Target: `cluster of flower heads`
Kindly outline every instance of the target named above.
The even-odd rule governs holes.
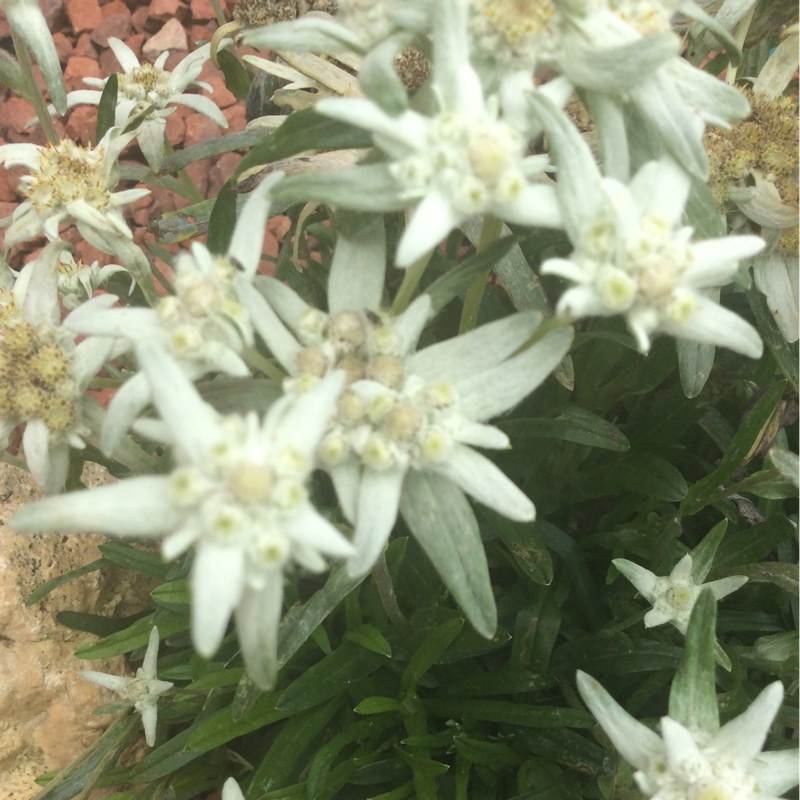
[[[697,242],[683,220],[692,180],[709,176],[705,124],[728,125],[749,112],[743,95],[684,62],[671,22],[675,10],[706,19],[692,3],[462,0],[340,1],[336,18],[318,14],[245,31],[243,43],[264,48],[359,55],[362,97],[327,97],[315,106],[320,114],[372,132],[376,149],[370,160],[329,177],[273,174],[242,205],[227,254],[217,256],[198,243],[176,259],[175,293],[144,308],[115,308],[116,296],[91,294],[114,269],[74,264],[60,239],[59,225],[73,222],[88,242],[120,258],[140,285],[146,273],[120,209],[148,190],[117,189],[120,151],[135,137],[154,170],[164,161],[164,120],[176,102],[221,120],[210,99],[190,93],[211,48],[199,48],[168,74],[163,61],[142,65],[122,42],[109,41],[121,65],[115,125],[94,149],[70,143],[0,146],[0,164],[27,166],[23,202],[10,223],[7,247],[44,232],[51,243],[0,297],[0,370],[15,386],[0,397],[0,434],[26,422],[23,449],[32,473],[52,491],[62,488],[70,449],[90,434],[109,455],[120,455],[131,427],[172,449],[171,472],[136,476],[99,489],[47,498],[20,511],[13,522],[21,530],[81,530],[163,540],[163,556],[172,560],[192,548],[192,640],[202,656],[217,651],[233,615],[248,672],[264,688],[275,682],[285,570],[321,571],[338,558],[356,580],[375,566],[400,514],[477,630],[492,637],[497,621],[488,568],[470,497],[515,521],[533,520],[534,503],[477,449],[507,449],[509,438],[489,421],[519,403],[548,377],[570,350],[573,320],[622,315],[642,353],[658,332],[759,357],[763,346],[754,328],[711,298],[765,243],[753,234]],[[538,313],[524,311],[418,350],[433,302],[425,293],[394,314],[384,308],[386,259],[401,267],[419,266],[448,235],[477,215],[521,226],[564,229],[574,249],[568,257],[547,260],[540,270],[569,281],[548,327]],[[302,197],[372,214],[356,233],[339,234],[329,278],[327,309],[313,308],[287,286],[257,274],[271,199]],[[265,359],[254,350],[257,335],[269,349],[285,376],[268,410],[223,415],[202,398],[193,382],[211,374],[245,378]],[[672,622],[683,632],[702,586],[686,557],[666,579],[620,559],[616,564],[654,605],[645,624]],[[662,761],[687,752],[700,765],[707,752],[665,721],[664,746],[654,733],[628,759],[641,772],[640,786],[659,800],[673,800],[681,785],[652,778],[651,749]],[[144,670],[132,683],[104,680],[142,713],[149,744],[155,737],[155,697],[170,687],[154,674],[158,636],[152,636]],[[86,387],[110,356],[132,351],[139,368],[118,391],[106,415],[83,396]],[[352,537],[314,508],[309,483],[316,468],[328,472]],[[412,47],[431,56],[430,78],[411,94],[394,71],[398,55]],[[562,108],[577,93],[597,131],[601,165]],[[382,211],[410,211],[396,254],[387,254]],[[55,108],[99,102],[106,80],[63,96],[50,86]],[[583,677],[581,690],[593,711],[610,703]],[[720,598],[745,582],[731,577],[709,585]],[[28,8],[28,0],[4,0],[3,6]],[[74,310],[61,324],[58,302]],[[550,153],[533,150],[544,133]],[[142,417],[151,403],[159,419]]]

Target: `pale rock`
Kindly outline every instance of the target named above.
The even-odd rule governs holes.
[[[188,38],[184,28],[178,19],[174,18],[167,21],[162,28],[145,43],[142,50],[144,56],[155,60],[163,51],[188,51]]]
[[[93,572],[60,587],[34,606],[25,607],[25,598],[43,582],[99,558],[96,546],[104,537],[81,535],[24,535],[13,532],[6,524],[16,509],[42,495],[24,471],[0,463],[0,666],[0,800],[27,800],[38,793],[37,775],[64,767],[98,738],[112,718],[91,714],[94,708],[109,701],[109,693],[78,677],[79,670],[88,668],[115,674],[125,674],[125,662],[121,657],[96,661],[85,661],[74,658],[74,650],[97,639],[91,634],[74,631],[58,624],[55,617],[60,610],[125,617],[146,609],[154,582],[137,574],[116,569]],[[107,475],[94,465],[84,473],[84,481],[93,486],[108,480]]]

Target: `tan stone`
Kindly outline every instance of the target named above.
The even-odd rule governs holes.
[[[144,44],[142,51],[146,58],[156,59],[163,51],[175,51],[186,52],[188,48],[188,40],[186,32],[178,19],[174,18],[166,22],[163,27]]]
[[[29,800],[39,789],[34,780],[37,775],[62,768],[93,742],[110,722],[110,717],[92,715],[93,708],[109,701],[109,693],[78,677],[79,669],[91,669],[125,675],[125,661],[120,657],[98,661],[84,661],[74,658],[74,649],[97,638],[57,624],[56,613],[66,610],[114,616],[127,616],[148,607],[152,582],[126,571],[114,569],[92,572],[55,590],[41,602],[26,608],[24,599],[43,582],[99,558],[96,546],[104,538],[84,535],[26,535],[14,533],[6,524],[16,509],[41,495],[24,471],[0,463],[0,658],[0,800]],[[92,486],[109,480],[102,470],[93,465],[84,473],[84,480]]]

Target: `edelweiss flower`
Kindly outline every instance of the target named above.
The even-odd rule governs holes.
[[[84,448],[83,437],[90,431],[86,423],[94,403],[84,396],[84,391],[111,353],[113,341],[88,338],[76,345],[74,335],[61,328],[57,286],[59,256],[65,245],[59,241],[47,245],[38,258],[26,265],[20,274],[13,291],[0,290],[0,442],[6,442],[9,435],[18,425],[25,424],[22,443],[27,466],[35,480],[52,493],[62,489],[67,475],[70,447]]]
[[[118,181],[118,156],[134,135],[120,133],[118,128],[111,128],[95,148],[83,148],[71,140],[63,140],[57,145],[42,146],[26,143],[0,145],[0,163],[6,167],[25,166],[31,173],[21,179],[20,190],[27,198],[14,212],[5,239],[6,250],[23,241],[43,233],[51,241],[59,239],[59,224],[74,223],[83,237],[94,246],[106,253],[116,253],[114,241],[120,237],[131,240],[132,234],[121,214],[120,207],[149,194],[148,189],[134,189],[112,192]]]
[[[93,671],[80,671],[81,677],[103,687],[118,693],[140,713],[145,733],[145,739],[148,746],[154,747],[156,738],[157,712],[158,697],[173,687],[173,683],[157,679],[157,660],[160,641],[157,626],[151,630],[148,646],[144,656],[142,667],[138,668],[134,678],[124,677]]]
[[[705,123],[725,127],[731,122],[745,118],[750,111],[739,91],[692,65],[680,57],[681,40],[671,29],[670,21],[677,8],[707,25],[714,22],[693,3],[652,0],[602,0],[594,2],[568,0],[554,3],[558,16],[558,46],[551,49],[550,65],[583,92],[590,111],[597,125],[606,173],[627,181],[629,167],[626,129],[639,131],[638,142],[653,157],[658,157],[666,150],[684,169],[702,179],[707,179],[709,168],[703,145]]]
[[[59,256],[58,275],[58,292],[63,305],[67,309],[74,309],[92,297],[95,290],[106,282],[111,275],[126,271],[124,267],[116,264],[108,264],[99,268],[99,262],[95,261],[88,265],[81,261],[75,261],[74,256],[69,250],[65,249]]]
[[[235,611],[242,652],[250,674],[261,686],[271,686],[277,671],[277,631],[282,605],[284,568],[294,563],[316,572],[326,568],[323,556],[344,557],[352,555],[353,547],[310,503],[305,484],[314,466],[314,454],[345,380],[340,373],[333,374],[297,399],[287,396],[274,403],[262,421],[255,415],[222,417],[202,400],[174,360],[156,346],[144,344],[137,349],[139,361],[152,386],[153,398],[174,447],[175,468],[170,474],[137,477],[88,491],[72,493],[27,505],[15,519],[14,526],[22,530],[79,530],[137,537],[165,536],[162,549],[165,558],[173,559],[194,545],[195,553],[190,580],[192,595],[192,639],[199,654],[210,657],[221,643],[230,615]]]
[[[65,327],[78,333],[109,337],[127,342],[130,348],[143,341],[156,342],[174,357],[186,375],[193,380],[209,372],[220,372],[236,376],[249,376],[250,372],[240,355],[245,348],[253,344],[253,330],[249,315],[239,298],[241,287],[249,284],[256,272],[261,254],[260,240],[269,212],[268,192],[281,175],[277,172],[251,193],[241,212],[226,256],[214,256],[203,244],[193,243],[191,252],[182,252],[175,261],[175,294],[159,298],[155,308],[110,308],[118,299],[113,295],[102,295],[85,302],[65,319]],[[139,414],[151,400],[150,384],[140,372],[128,380],[115,395],[111,403],[103,434],[103,449],[111,453]]]
[[[533,312],[516,314],[415,353],[415,347],[430,310],[430,298],[423,294],[398,318],[380,312],[385,255],[382,225],[365,226],[353,239],[339,236],[328,286],[329,314],[313,309],[287,287],[272,278],[256,281],[275,311],[254,301],[250,312],[258,331],[290,376],[285,388],[299,392],[333,369],[345,369],[350,382],[320,445],[319,460],[332,477],[345,516],[355,524],[355,553],[347,562],[353,576],[365,574],[379,557],[400,511],[462,605],[470,599],[456,576],[469,571],[476,584],[488,576],[475,518],[463,493],[515,520],[533,520],[534,505],[494,464],[472,448],[507,448],[510,442],[503,432],[483,422],[514,406],[542,382],[568,351],[573,331],[564,328],[551,332],[531,347],[515,355],[534,334],[541,317]],[[495,624],[490,588],[481,609],[465,608],[481,634],[491,635]],[[438,499],[439,509],[426,517],[430,496]]]
[[[661,719],[661,736],[631,716],[589,675],[578,671],[577,681],[580,693],[589,708],[622,756],[635,769],[634,778],[645,796],[654,800],[775,800],[798,783],[796,750],[760,752],[771,724],[780,706],[784,691],[779,680],[764,689],[746,711],[714,732],[691,730],[668,716]]]
[[[738,268],[738,262],[759,252],[765,243],[757,236],[732,236],[692,243],[692,228],[678,226],[689,193],[690,179],[672,160],[664,159],[644,165],[627,186],[608,178],[602,178],[586,145],[564,115],[540,97],[531,96],[531,101],[540,112],[556,149],[559,172],[558,192],[561,198],[568,235],[575,249],[569,259],[555,258],[543,262],[541,273],[558,275],[578,285],[566,291],[557,304],[559,312],[574,318],[623,314],[641,352],[649,352],[652,334],[659,331],[692,341],[723,346],[749,356],[759,358],[764,347],[756,330],[747,322],[705,296],[704,290],[728,283]]]
[[[10,26],[32,52],[37,60],[52,101],[58,113],[63,115],[67,109],[66,90],[59,60],[48,25],[37,0],[0,0],[0,6],[5,13]]]
[[[625,559],[614,559],[612,563],[636,588],[653,607],[644,617],[645,627],[653,627],[669,622],[685,635],[692,610],[703,589],[710,589],[717,601],[738,589],[746,583],[749,578],[742,576],[732,576],[707,583],[703,583],[711,564],[701,573],[692,574],[692,557],[688,553],[676,565],[668,577],[660,577],[643,567]]]
[[[117,105],[115,111],[115,125],[124,126],[129,119],[143,112],[146,116],[136,130],[136,137],[148,163],[156,171],[164,161],[166,118],[175,110],[166,108],[173,104],[181,104],[205,115],[223,128],[229,127],[226,118],[211,99],[200,95],[187,93],[187,89],[198,87],[213,93],[211,86],[197,79],[210,55],[210,44],[203,45],[185,57],[171,72],[163,69],[170,52],[164,51],[153,64],[140,62],[132,50],[121,40],[109,36],[108,43],[123,70],[119,76]],[[81,104],[98,104],[108,79],[84,78],[84,83],[98,88],[91,90],[76,90],[68,94],[67,101],[69,108]]]
[[[434,10],[434,52],[431,88],[439,107],[433,118],[409,109],[399,114],[389,114],[375,101],[357,98],[327,98],[316,104],[317,112],[372,131],[377,145],[392,159],[388,167],[397,187],[387,210],[395,209],[398,203],[417,206],[397,248],[397,266],[406,267],[446,238],[447,234],[471,215],[489,213],[507,221],[532,226],[561,227],[561,216],[552,185],[530,182],[531,178],[541,177],[548,165],[547,156],[527,156],[528,141],[539,132],[529,114],[522,114],[520,93],[507,90],[497,96],[485,97],[479,77],[469,62],[466,9],[458,0],[441,0]],[[565,83],[553,82],[542,90],[555,96],[570,92]],[[371,195],[369,202],[379,202]]]

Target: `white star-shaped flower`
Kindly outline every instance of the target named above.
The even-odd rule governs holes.
[[[660,332],[691,341],[720,345],[756,359],[764,349],[757,331],[746,321],[707,297],[705,291],[728,283],[737,270],[739,262],[759,252],[765,243],[757,236],[733,236],[692,242],[692,228],[679,226],[690,187],[690,178],[673,161],[665,159],[644,165],[627,186],[612,179],[600,177],[596,168],[581,177],[566,170],[558,183],[565,207],[571,203],[566,227],[575,249],[569,258],[549,258],[541,267],[542,274],[556,274],[576,284],[559,298],[558,311],[573,318],[623,315],[642,353],[649,352],[652,334]]]
[[[653,607],[644,617],[645,627],[653,627],[669,622],[685,635],[693,607],[703,589],[710,589],[717,601],[737,590],[747,582],[748,578],[744,576],[731,576],[707,583],[703,583],[707,569],[704,574],[692,574],[692,557],[688,554],[681,559],[668,576],[657,576],[649,570],[626,559],[614,559],[612,563],[635,587]]]
[[[164,537],[162,552],[170,560],[194,546],[195,553],[190,580],[192,599],[192,638],[197,651],[208,658],[217,650],[234,611],[244,659],[251,676],[262,686],[272,685],[277,671],[277,631],[282,609],[283,569],[294,563],[316,572],[326,568],[325,557],[349,557],[354,547],[313,508],[305,485],[315,465],[314,455],[345,379],[338,371],[298,398],[286,397],[275,402],[262,420],[255,414],[223,417],[201,399],[176,362],[155,344],[142,344],[137,350],[138,359],[151,384],[155,404],[163,421],[165,434],[174,451],[174,469],[167,475],[145,475],[84,492],[75,492],[28,505],[18,513],[13,525],[20,530],[77,530],[138,537]]]
[[[174,104],[183,105],[203,114],[223,128],[228,128],[227,120],[213,100],[202,95],[187,93],[188,89],[197,87],[213,93],[212,86],[197,79],[210,55],[210,44],[203,45],[188,55],[171,71],[163,69],[170,52],[164,51],[153,64],[147,62],[141,63],[132,50],[121,40],[109,36],[108,43],[123,70],[118,79],[118,97],[115,112],[115,125],[124,126],[130,119],[152,107],[136,130],[136,137],[149,165],[157,171],[164,160],[166,119],[175,109],[167,108]],[[84,82],[96,89],[71,91],[67,96],[68,107],[84,104],[98,105],[108,79],[84,78]]]
[[[552,183],[543,175],[549,164],[545,155],[528,155],[528,144],[540,131],[534,119],[524,109],[525,88],[516,81],[495,95],[486,96],[479,77],[469,62],[467,8],[457,0],[443,0],[435,5],[433,70],[430,88],[435,107],[430,117],[410,108],[393,114],[381,107],[382,98],[324,98],[314,107],[319,113],[371,131],[377,146],[390,158],[388,164],[352,169],[353,191],[336,202],[346,205],[364,203],[363,210],[395,210],[399,207],[415,207],[408,225],[399,242],[396,263],[404,268],[438,245],[456,227],[473,214],[490,214],[509,222],[532,226],[561,227],[561,215]],[[565,101],[572,90],[565,81],[553,81],[541,90],[560,103]],[[381,195],[358,188],[364,168],[381,181]],[[277,187],[276,196],[293,186],[292,178]]]
[[[138,669],[134,678],[112,675],[95,671],[81,671],[80,675],[85,679],[119,694],[126,702],[130,703],[141,716],[147,745],[153,747],[156,741],[157,707],[159,696],[169,690],[175,684],[157,679],[157,660],[160,641],[157,626],[151,630],[142,666]]]
[[[533,503],[500,469],[474,448],[509,448],[508,436],[485,422],[517,404],[542,382],[568,351],[573,334],[570,328],[555,329],[526,350],[522,349],[537,329],[541,316],[534,312],[519,313],[415,352],[418,340],[430,313],[430,297],[422,295],[396,317],[381,311],[385,254],[382,223],[374,222],[350,237],[339,236],[329,279],[327,314],[310,306],[276,279],[261,278],[256,281],[269,303],[252,296],[249,304],[256,329],[289,374],[287,391],[303,391],[333,369],[345,370],[350,380],[319,448],[319,461],[332,478],[345,517],[355,525],[355,553],[347,560],[350,573],[356,577],[373,568],[401,512],[447,581],[459,571],[457,550],[477,573],[486,562],[475,518],[464,493],[511,519],[529,521],[535,514]],[[431,554],[435,544],[426,536],[440,521],[416,513],[427,504],[426,497],[437,497],[440,511],[457,531],[449,555]],[[485,617],[474,621],[482,634],[492,636],[494,620],[487,606]],[[490,589],[481,600],[491,605]],[[488,570],[474,584],[488,577]]]
[[[117,299],[114,295],[101,295],[88,301],[73,311],[65,321],[66,328],[81,334],[111,337],[124,342],[131,348],[143,341],[155,341],[174,357],[187,376],[194,380],[209,372],[220,372],[234,376],[250,376],[250,371],[240,355],[252,343],[254,335],[249,313],[239,298],[243,286],[248,286],[256,273],[261,255],[260,239],[269,214],[268,192],[281,175],[277,173],[261,183],[248,198],[239,214],[228,252],[225,256],[214,255],[202,243],[193,243],[191,251],[178,254],[175,263],[175,294],[159,298],[155,308],[132,307],[112,308]],[[151,399],[150,385],[144,374],[139,373],[130,378],[115,395],[111,403],[103,434],[103,449],[110,454]]]
[[[628,714],[598,682],[583,672],[578,672],[577,680],[580,693],[590,710],[622,756],[635,769],[634,778],[645,796],[654,800],[775,800],[798,783],[798,750],[760,752],[782,700],[784,691],[780,681],[768,685],[744,712],[714,732],[692,730],[668,716],[660,719],[661,736]]]
[[[117,253],[116,239],[132,240],[133,236],[121,213],[121,208],[150,193],[148,189],[137,188],[114,192],[119,179],[118,157],[133,137],[133,133],[121,134],[119,127],[110,129],[94,148],[84,148],[67,138],[56,145],[41,146],[28,143],[0,145],[0,162],[6,169],[23,165],[31,173],[21,178],[20,191],[27,199],[15,209],[5,240],[6,250],[27,239],[43,234],[51,241],[59,239],[59,225],[72,223],[89,243],[106,253]]]

